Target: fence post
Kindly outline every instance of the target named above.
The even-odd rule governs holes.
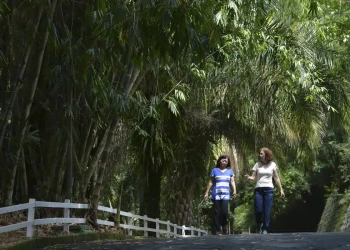
[[[128,220],[128,225],[132,225],[133,223],[133,217],[129,217]],[[128,228],[128,235],[131,236],[132,236],[132,229]]]
[[[64,211],[64,218],[70,218],[70,208],[66,208],[65,206]],[[69,223],[64,223],[63,226],[63,231],[69,233]],[[69,199],[65,199],[64,203],[65,202],[67,204],[71,203],[70,202],[70,200]]]
[[[191,236],[194,236],[194,230],[192,226],[191,227]]]
[[[28,212],[27,221],[30,222],[31,222],[31,224],[27,226],[27,232],[26,236],[29,238],[32,238],[34,234],[34,228],[35,210],[35,204],[36,200],[34,199],[29,199],[29,204],[33,204],[33,207],[28,208]]]
[[[182,236],[185,236],[185,225],[182,225]]]
[[[173,228],[174,234],[174,238],[178,237],[177,236],[177,224],[175,224]]]
[[[168,219],[167,224],[167,238],[170,238],[170,222]]]
[[[144,215],[144,236],[147,237],[148,237],[148,233],[147,228],[148,230],[148,224],[147,215]]]
[[[159,238],[160,237],[159,228],[159,218],[156,218],[156,238]]]

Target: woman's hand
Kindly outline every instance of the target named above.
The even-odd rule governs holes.
[[[210,189],[212,188],[214,179],[213,180],[213,176],[209,181],[206,191],[204,196],[204,200],[207,200],[208,198],[208,194]]]
[[[233,192],[232,195],[233,198],[236,198],[237,195],[236,192]]]
[[[284,191],[282,190],[280,190],[280,194],[283,199],[285,196]]]
[[[255,180],[256,178],[256,172],[254,169],[251,176],[246,173],[244,176],[247,180]]]

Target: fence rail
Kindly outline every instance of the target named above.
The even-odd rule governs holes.
[[[15,224],[0,227],[0,233],[9,232],[23,228],[27,228],[27,237],[30,238],[34,237],[34,227],[37,225],[43,225],[59,223],[63,223],[63,231],[69,232],[69,224],[86,224],[86,218],[70,218],[70,213],[71,209],[89,209],[89,204],[70,203],[70,200],[65,200],[65,203],[57,202],[36,201],[35,199],[30,199],[29,203],[6,207],[0,208],[0,215],[23,210],[27,210],[27,221]],[[120,224],[120,227],[128,230],[128,235],[132,235],[133,231],[144,231],[144,236],[148,236],[148,232],[156,232],[156,237],[160,237],[162,234],[169,238],[170,236],[183,238],[186,237],[193,237],[206,235],[208,232],[204,230],[192,227],[187,227],[184,225],[180,226],[176,224],[170,223],[170,221],[163,221],[145,216],[136,215],[128,212],[119,211],[121,216],[128,217],[127,224]],[[35,208],[60,208],[64,209],[64,217],[60,218],[55,218],[35,219]],[[100,206],[98,206],[98,210],[101,211],[115,214],[117,213],[117,209]],[[115,226],[114,222],[98,219],[97,222],[100,225],[111,226]],[[156,222],[156,228],[148,228],[148,222]],[[141,227],[133,224],[137,221],[141,221],[145,224]],[[166,226],[166,230],[160,228],[161,225]]]

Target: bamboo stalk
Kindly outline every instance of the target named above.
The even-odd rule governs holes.
[[[48,163],[45,168],[46,169],[47,169],[46,173],[43,177],[43,183],[45,183],[45,187],[43,191],[43,197],[47,198],[45,199],[50,199],[50,189],[51,191],[53,184],[54,186],[54,179],[56,175],[56,171],[59,166],[61,157],[59,157],[60,151],[62,151],[62,149],[64,149],[65,144],[65,140],[62,139],[58,145],[57,145],[55,161],[54,163],[49,165]],[[51,158],[51,162],[53,161]]]
[[[90,157],[91,151],[94,145],[94,143],[97,137],[97,134],[95,135],[96,124],[94,124],[90,132],[89,138],[87,146],[87,148],[84,153],[84,157],[82,163],[85,168],[88,164]]]
[[[16,76],[13,76],[11,81],[11,85],[13,85],[14,89],[12,93],[9,101],[4,112],[2,113],[4,114],[0,119],[0,152],[1,150],[3,141],[7,125],[8,125],[7,121],[10,115],[17,97],[19,86],[18,81],[22,81],[24,73],[26,69],[29,57],[31,53],[32,49],[33,42],[25,44],[25,52],[23,55],[23,57],[19,63],[17,63],[21,65],[19,70],[16,74]],[[34,41],[35,36],[38,30],[39,25],[40,23],[44,8],[42,6],[39,10],[38,18],[33,31],[31,40]]]
[[[28,195],[28,184],[26,168],[24,151],[22,147],[21,151],[21,155],[20,172],[20,177],[19,179],[21,183],[21,202],[25,203],[26,202],[27,202],[29,198]]]
[[[80,156],[79,162],[83,165],[84,161],[85,151],[87,147],[88,141],[90,137],[91,132],[93,124],[93,121],[91,120],[87,127],[86,134],[84,137],[83,143],[81,147]]]
[[[135,82],[133,83],[129,93],[131,95],[135,92],[140,83],[144,78],[146,74],[146,71],[143,72],[139,75],[138,76],[135,80]]]
[[[73,152],[74,148],[73,135],[73,118],[71,113],[69,116],[69,136],[68,155],[67,174],[66,173],[67,178],[67,182],[66,183],[67,187],[65,197],[63,198],[67,199],[72,200],[73,177]],[[73,97],[73,92],[72,88],[69,90],[70,94],[69,92],[70,105],[72,105]]]
[[[123,182],[121,182],[120,187],[120,192],[119,194],[117,208],[117,212],[115,221],[116,221],[115,225],[118,230],[120,227],[120,218],[121,204],[123,189]]]
[[[12,199],[13,195],[15,178],[17,170],[19,159],[20,153],[24,138],[27,127],[27,120],[29,116],[34,96],[39,78],[42,65],[46,46],[48,40],[49,34],[49,27],[47,27],[45,32],[43,44],[41,50],[39,54],[37,68],[34,80],[33,80],[31,85],[30,85],[27,93],[28,98],[24,104],[23,113],[20,123],[19,140],[19,146],[15,154],[15,163],[11,171],[9,183],[7,187],[5,205],[8,206],[12,205]],[[55,11],[57,0],[53,0],[52,2],[48,19],[49,23],[52,19]]]
[[[91,223],[94,228],[98,228],[97,219],[97,209],[99,201],[100,196],[100,192],[102,188],[102,184],[105,170],[109,154],[112,148],[114,136],[115,131],[119,122],[119,117],[115,116],[112,120],[109,127],[105,146],[101,156],[101,161],[95,186],[93,194],[91,207],[89,212],[91,217],[90,220]]]
[[[54,183],[53,188],[55,187],[54,192],[55,201],[63,200],[61,199],[62,191],[62,184],[65,171],[64,170],[64,165],[66,162],[66,157],[68,149],[68,139],[66,139],[64,144],[62,157],[60,159],[60,163],[59,161],[58,167],[56,171]]]
[[[106,145],[106,142],[108,133],[108,129],[106,129],[103,136],[102,140],[101,140],[95,153],[95,154],[90,162],[88,167],[84,174],[84,176],[81,185],[81,190],[82,194],[85,194],[89,183],[92,176],[95,171],[104,149]]]

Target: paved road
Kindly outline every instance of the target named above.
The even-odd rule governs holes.
[[[240,235],[208,236],[197,238],[191,238],[181,239],[175,238],[167,239],[153,239],[137,240],[115,241],[91,242],[87,242],[82,244],[60,245],[48,248],[48,250],[117,250],[121,249],[132,250],[136,249],[149,250],[197,250],[203,249],[218,250],[230,249],[239,250],[274,250],[291,249],[314,250],[350,250],[350,233],[294,233],[292,234],[280,234],[258,235],[254,234]]]

